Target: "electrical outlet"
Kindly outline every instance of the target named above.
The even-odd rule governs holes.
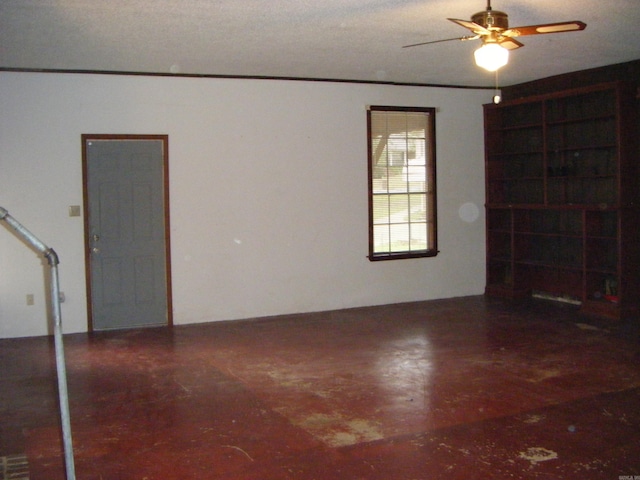
[[[27,294],[26,297],[26,303],[29,307],[30,306],[34,305],[34,295],[32,294]]]

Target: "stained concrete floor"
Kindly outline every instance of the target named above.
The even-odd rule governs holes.
[[[517,304],[478,297],[452,299],[243,321],[65,336],[76,473],[79,480],[233,479],[272,480],[555,479],[617,479],[640,474],[640,339],[636,323],[607,323],[584,317],[571,308],[536,302]],[[52,338],[0,339],[0,455],[27,454],[31,480],[65,479],[58,410]]]

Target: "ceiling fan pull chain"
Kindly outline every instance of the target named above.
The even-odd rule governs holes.
[[[497,70],[493,73],[495,73],[495,93],[493,97],[493,102],[494,104],[498,104],[502,101],[501,96],[499,92],[498,79],[498,70]]]

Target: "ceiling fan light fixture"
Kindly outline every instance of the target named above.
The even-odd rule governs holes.
[[[484,43],[481,47],[474,52],[475,61],[477,65],[491,72],[495,71],[504,66],[508,63],[509,51],[497,43]]]

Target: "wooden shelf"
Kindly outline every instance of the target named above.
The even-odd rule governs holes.
[[[640,292],[640,243],[636,239],[640,225],[638,185],[637,110],[633,86],[618,82],[485,106],[485,127],[487,214],[487,295],[515,298],[541,291],[553,296],[577,299],[585,312],[616,318],[638,311]],[[604,299],[615,298],[617,303]]]

